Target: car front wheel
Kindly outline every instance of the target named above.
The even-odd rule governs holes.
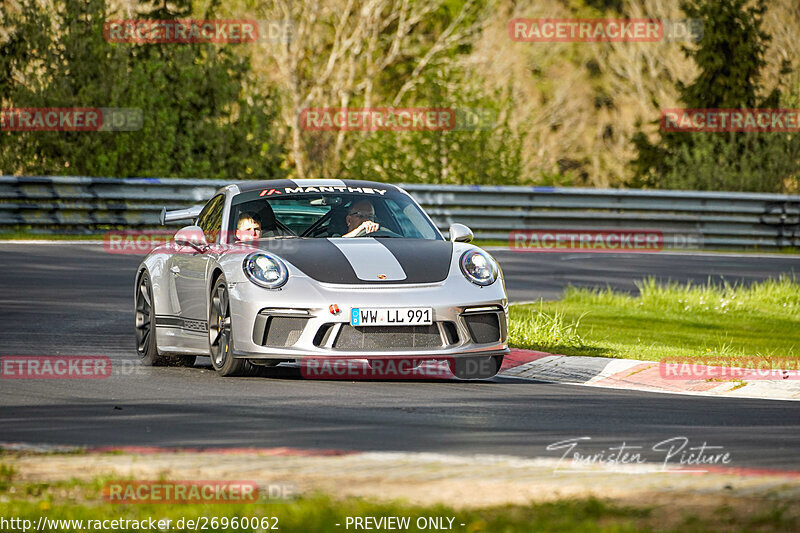
[[[245,359],[234,359],[233,354],[233,340],[229,293],[224,276],[220,276],[215,282],[211,293],[208,324],[209,338],[209,352],[213,368],[222,376],[235,376],[256,375],[260,370]]]

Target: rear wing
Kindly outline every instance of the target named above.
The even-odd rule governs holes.
[[[161,224],[164,225],[169,222],[185,220],[193,220],[198,217],[204,206],[202,204],[185,209],[167,211],[165,207],[161,209],[160,220]]]

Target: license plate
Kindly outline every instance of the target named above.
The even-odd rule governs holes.
[[[432,318],[432,308],[352,308],[350,324],[353,326],[389,326],[406,325],[410,326],[421,325],[430,325],[433,323]]]

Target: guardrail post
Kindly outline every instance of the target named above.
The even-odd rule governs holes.
[[[762,224],[776,226],[776,246],[779,248],[800,246],[800,202],[784,201],[782,202],[770,202],[766,204],[764,213],[760,217]],[[778,218],[777,222],[769,222],[766,216],[778,214]],[[793,213],[790,208],[794,205],[796,206]],[[784,245],[784,240],[788,238],[788,242]]]

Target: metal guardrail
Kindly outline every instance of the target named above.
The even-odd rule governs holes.
[[[577,230],[626,229],[662,231],[667,243],[688,239],[704,248],[757,248],[770,250],[789,247],[800,248],[800,195],[713,192],[501,186],[449,186],[409,184],[403,186],[429,213],[439,228],[446,231],[451,222],[459,222],[470,226],[478,239],[508,240],[510,232],[522,230]],[[205,202],[221,186],[229,182],[213,180],[138,178],[43,177],[0,176],[0,232],[20,230],[47,233],[101,233],[109,229],[158,227],[161,207],[174,209]]]

